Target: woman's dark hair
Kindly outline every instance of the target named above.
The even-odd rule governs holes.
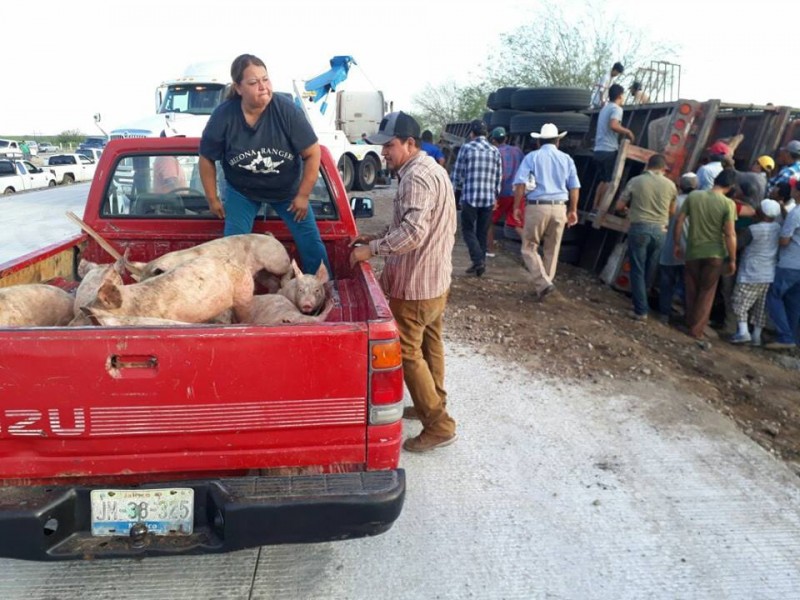
[[[231,64],[231,79],[235,84],[240,84],[242,81],[245,69],[252,65],[265,68],[266,70],[266,65],[261,59],[254,55],[250,54],[243,54],[236,57]],[[227,95],[226,100],[240,96],[236,90],[235,86],[231,86]]]

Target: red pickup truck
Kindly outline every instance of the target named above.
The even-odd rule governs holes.
[[[267,544],[315,542],[375,535],[388,530],[401,512],[405,491],[404,471],[398,467],[402,428],[402,369],[397,329],[384,296],[368,263],[350,267],[348,243],[357,233],[352,207],[330,154],[324,147],[320,175],[310,199],[332,264],[334,309],[324,323],[284,326],[206,324],[164,327],[63,327],[0,329],[0,557],[49,560],[224,552]],[[83,220],[120,253],[128,248],[131,261],[145,261],[222,236],[222,224],[208,210],[199,180],[197,138],[159,138],[112,141],[103,152],[88,198]],[[82,235],[0,266],[0,286],[46,281],[69,290],[76,287],[78,260],[107,263],[113,259],[92,237]],[[166,193],[154,192],[154,165],[165,157],[178,160],[188,186]],[[295,247],[286,228],[265,204],[253,231],[273,233],[295,257]]]

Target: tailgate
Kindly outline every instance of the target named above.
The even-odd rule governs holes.
[[[363,464],[366,459],[368,336],[366,324],[330,324],[286,327],[224,326],[195,326],[164,328],[102,328],[1,330],[0,340],[0,478],[37,478],[57,476],[91,476],[327,465]]]

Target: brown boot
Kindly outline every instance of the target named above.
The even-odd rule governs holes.
[[[424,431],[418,436],[406,439],[403,445],[403,449],[407,451],[420,453],[429,451],[449,445],[456,441],[458,436],[455,433],[448,437],[439,436],[428,433]]]
[[[403,410],[403,419],[412,420],[419,420],[419,416],[414,406],[406,406]]]

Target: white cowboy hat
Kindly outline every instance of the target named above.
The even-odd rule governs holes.
[[[557,127],[551,123],[546,123],[541,126],[540,133],[534,132],[530,134],[532,138],[541,139],[560,139],[567,135],[566,131],[559,134]]]

